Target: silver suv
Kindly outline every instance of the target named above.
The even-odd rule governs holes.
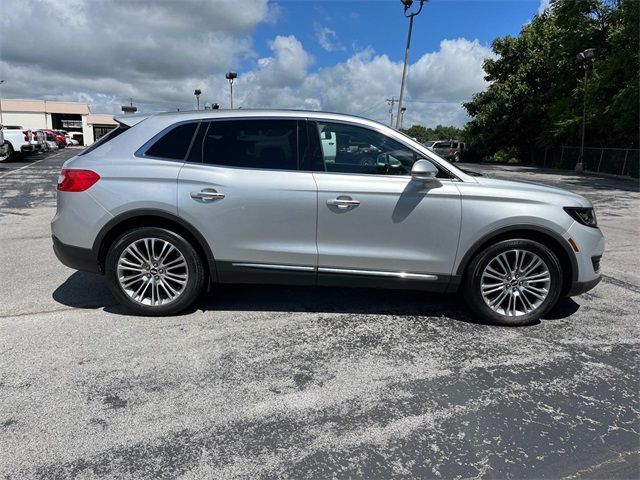
[[[58,183],[58,208],[52,223],[54,249],[61,262],[75,269],[103,273],[115,297],[138,314],[171,315],[188,308],[210,283],[269,283],[399,288],[446,292],[462,291],[474,315],[495,323],[515,325],[531,323],[549,311],[561,296],[576,295],[592,288],[600,281],[599,262],[605,246],[590,201],[561,189],[468,175],[407,136],[378,123],[353,116],[317,112],[220,110],[117,117],[120,126],[64,165]],[[363,163],[363,144],[370,159]]]

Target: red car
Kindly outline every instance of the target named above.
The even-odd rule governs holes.
[[[51,136],[58,146],[58,148],[65,148],[67,144],[65,136],[53,130],[49,129],[43,129],[47,136],[47,140]]]

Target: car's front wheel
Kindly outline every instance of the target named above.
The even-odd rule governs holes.
[[[169,230],[152,227],[143,227],[124,233],[109,249],[105,263],[105,273],[110,290],[120,302],[138,314],[163,316],[177,313],[189,307],[202,291],[205,281],[205,274],[201,259],[197,252],[189,242],[179,235]]]
[[[533,323],[546,313],[556,304],[562,289],[562,274],[560,262],[554,253],[545,246],[535,241],[523,239],[503,241],[488,247],[478,253],[469,266],[464,283],[464,292],[465,298],[472,311],[483,319],[496,324],[516,326]]]

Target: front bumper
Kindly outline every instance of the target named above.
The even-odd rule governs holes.
[[[574,282],[567,296],[576,296],[584,293],[592,289],[602,281],[602,277],[600,276],[592,280],[581,282]]]
[[[52,236],[54,252],[61,263],[72,269],[94,273],[101,273],[97,256],[91,249],[85,249],[80,247],[72,246],[63,243],[56,237]]]
[[[574,222],[565,235],[566,240],[571,238],[577,247],[579,251],[574,253],[576,261],[577,275],[574,279],[568,294],[570,296],[574,296],[588,291],[595,287],[601,280],[600,261],[605,249],[605,240],[601,231],[597,228],[587,227],[576,222]]]

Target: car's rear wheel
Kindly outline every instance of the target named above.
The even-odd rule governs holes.
[[[105,272],[110,290],[122,304],[139,314],[160,316],[175,314],[189,307],[202,291],[205,281],[205,274],[202,262],[197,252],[189,242],[179,235],[169,230],[152,227],[143,227],[126,233],[117,240],[108,251],[105,263]]]
[[[562,289],[562,274],[560,262],[554,253],[544,245],[534,241],[523,239],[503,241],[488,247],[478,253],[471,263],[465,277],[464,288],[465,298],[472,311],[486,321],[503,325],[525,325],[535,322],[556,304]]]

